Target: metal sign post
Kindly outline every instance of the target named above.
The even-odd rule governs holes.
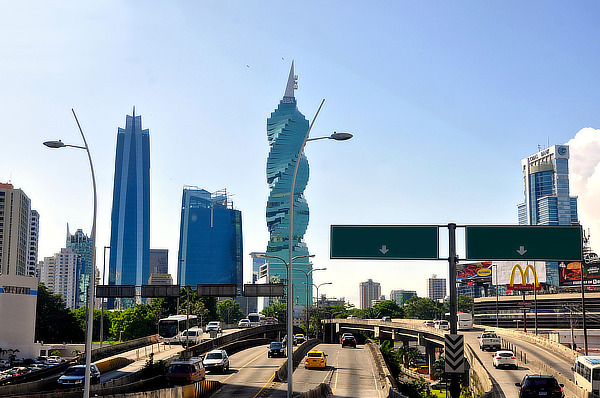
[[[454,373],[458,370],[464,370],[464,366],[457,365],[460,360],[461,364],[464,360],[464,349],[462,335],[457,336],[457,311],[458,305],[457,301],[456,270],[457,259],[456,248],[456,224],[448,223],[449,237],[449,274],[450,296],[450,334],[456,338],[460,338],[454,343],[458,344],[452,347],[455,349],[450,352],[446,352],[446,367],[448,367],[449,361],[454,365],[455,372],[450,373],[450,383],[449,390],[451,398],[460,398],[460,373]],[[460,350],[458,346],[460,342]]]

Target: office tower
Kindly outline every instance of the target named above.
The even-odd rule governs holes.
[[[178,281],[181,286],[194,286],[198,284],[236,284],[240,293],[243,284],[242,231],[241,211],[233,209],[233,202],[228,198],[226,189],[211,193],[205,190],[190,186],[185,186],[183,190],[180,232],[179,254],[178,259],[180,259]]]
[[[401,289],[399,290],[392,290],[390,294],[390,300],[394,301],[400,306],[402,306],[410,297],[418,295],[416,291],[405,290]]]
[[[134,107],[132,116],[127,115],[125,129],[118,128],[117,139],[111,222],[111,227],[109,271],[109,285],[133,285],[140,286],[147,283],[149,276],[150,226],[150,162],[149,129],[142,130],[141,116],[136,116]],[[109,299],[109,309],[113,306],[113,301]]]
[[[35,210],[31,210],[30,215],[29,231],[28,250],[27,270],[26,273],[27,275],[32,276],[39,278],[39,270],[37,266],[38,262],[38,251],[39,229],[39,220],[40,214]]]
[[[167,273],[162,273],[160,274],[156,273],[152,273],[149,278],[148,283],[148,285],[172,285],[173,283],[173,279],[171,275]]]
[[[427,298],[432,298],[430,299],[437,300],[444,299],[446,296],[446,278],[438,278],[435,274],[428,278],[426,282],[426,286]]]
[[[369,278],[366,282],[361,282],[359,286],[359,309],[363,309],[367,308],[371,306],[372,300],[378,299],[381,295],[381,288],[380,283],[376,282]]]
[[[78,290],[77,283],[79,259],[80,256],[70,248],[62,248],[60,252],[50,257],[45,257],[40,272],[40,281],[50,290],[56,294],[60,294],[65,302],[67,307],[73,309],[77,309],[78,297]]]
[[[149,267],[150,265],[149,274],[168,274],[168,249],[150,249],[149,260]]]
[[[267,259],[263,256],[267,254],[264,252],[252,252],[251,251],[250,256],[252,259],[252,283],[257,283],[255,282],[259,279],[260,271],[261,266],[265,264],[266,260]]]
[[[82,229],[78,229],[74,234],[70,234],[68,225],[67,224],[66,248],[70,248],[74,254],[79,255],[79,262],[77,267],[76,286],[76,308],[84,306],[87,301],[87,294],[91,272],[92,262],[92,252],[93,244],[92,239],[83,233]]]
[[[0,183],[0,224],[2,224],[2,228],[0,228],[0,274],[7,275],[26,275],[28,264],[28,247],[30,236],[30,200],[21,189],[14,189],[12,184]]]
[[[524,202],[517,205],[519,225],[574,225],[579,223],[577,212],[577,198],[569,195],[569,147],[565,145],[555,145],[521,160],[524,183]],[[559,275],[558,262],[546,262],[546,283],[557,287],[559,283]]]
[[[309,122],[298,109],[294,93],[297,78],[294,74],[294,65],[292,61],[291,68],[284,95],[277,108],[267,120],[267,136],[270,149],[267,161],[266,176],[270,192],[267,203],[266,219],[270,237],[266,251],[268,256],[274,256],[289,261],[290,191],[296,162],[299,162],[293,197],[293,216],[292,257],[298,257],[291,266],[293,270],[292,281],[295,288],[292,294],[293,302],[306,303],[308,294],[308,303],[312,302],[312,289],[306,289],[306,273],[313,267],[308,258],[309,252],[303,238],[309,222],[309,209],[303,193],[307,185],[309,177],[309,165],[305,154],[298,155],[309,127]],[[269,273],[269,278],[277,275],[288,286],[286,264],[277,258],[267,258]],[[307,282],[312,285],[312,273]]]

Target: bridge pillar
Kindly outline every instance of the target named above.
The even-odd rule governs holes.
[[[427,361],[429,371],[429,375],[431,379],[432,378],[434,374],[434,365],[436,358],[436,353],[435,346],[432,344],[427,344],[425,345]]]
[[[380,335],[380,328],[378,326],[374,326],[374,337],[375,339],[379,339]]]

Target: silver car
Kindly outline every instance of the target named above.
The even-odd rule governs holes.
[[[203,361],[204,366],[207,371],[218,371],[223,372],[229,370],[230,363],[229,362],[229,358],[225,350],[218,350],[213,350],[207,353],[204,358]]]
[[[83,386],[85,378],[85,365],[76,365],[70,367],[61,375],[57,381],[58,387],[69,388]],[[90,366],[90,378],[91,384],[97,384],[100,380],[100,373],[96,365],[92,364]]]

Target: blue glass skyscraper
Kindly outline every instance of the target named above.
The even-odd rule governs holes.
[[[202,284],[236,284],[241,293],[243,280],[242,235],[242,228],[241,211],[233,209],[233,204],[228,198],[225,190],[212,193],[196,187],[185,186],[183,190],[180,232],[178,276],[178,283],[182,286]]]
[[[294,74],[294,64],[292,64],[285,92],[277,108],[267,120],[267,136],[270,149],[267,161],[266,176],[270,192],[267,203],[266,219],[270,237],[266,252],[266,256],[277,256],[287,260],[289,256],[289,205],[291,185],[296,162],[299,162],[293,197],[294,199],[293,234],[292,238],[293,256],[309,256],[309,251],[303,239],[309,220],[309,208],[303,193],[307,185],[309,177],[309,169],[308,160],[303,152],[298,159],[298,154],[309,127],[309,122],[298,109],[294,93],[297,78]],[[312,303],[312,286],[309,290],[303,283],[306,283],[306,273],[312,268],[308,257],[296,259],[292,265],[293,273],[293,301],[303,306],[306,302],[308,293],[308,303]],[[267,258],[269,278],[277,276],[287,284],[287,272],[285,264],[278,259]],[[312,284],[312,273],[308,278],[308,283]]]
[[[127,115],[125,129],[118,128],[115,165],[113,196],[111,219],[111,230],[109,272],[109,285],[133,285],[140,286],[148,283],[149,275],[150,229],[150,152],[149,129],[142,130],[141,116],[136,116],[134,107],[132,116]]]
[[[524,197],[525,201],[517,206],[519,225],[574,225],[579,223],[577,212],[577,197],[570,197],[569,184],[569,170],[568,166],[569,154],[569,147],[565,145],[554,145],[522,160],[522,167],[524,182]],[[558,286],[559,280],[558,262],[546,262],[546,283],[551,285]]]

